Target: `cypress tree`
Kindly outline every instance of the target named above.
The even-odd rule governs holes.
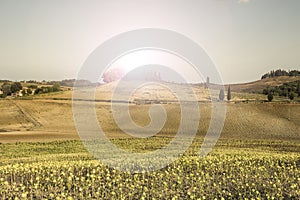
[[[227,100],[230,101],[231,99],[231,89],[229,84],[227,95]]]
[[[219,98],[222,102],[223,101],[225,97],[224,90],[225,89],[221,89],[219,94]]]

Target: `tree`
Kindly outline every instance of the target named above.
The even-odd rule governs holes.
[[[43,93],[43,89],[39,88],[37,88],[34,93],[34,94],[38,94]]]
[[[4,83],[2,86],[2,90],[3,92],[6,96],[11,95],[12,91],[11,90],[11,85],[9,84]]]
[[[224,89],[221,89],[219,94],[219,98],[222,102],[223,101],[225,96],[224,91]]]
[[[54,87],[47,87],[47,92],[54,92]]]
[[[15,84],[11,84],[11,93],[15,93],[15,92],[19,91],[17,86]]]
[[[263,93],[264,95],[268,95],[269,94],[269,90],[270,89],[267,88],[263,89]]]
[[[12,83],[11,86],[11,93],[14,93],[19,91],[22,90],[22,85],[18,82],[14,82],[16,83]]]
[[[51,88],[53,88],[53,92],[61,91],[60,90],[60,84],[59,83],[55,83],[53,87]]]
[[[16,82],[13,84],[15,84],[18,90],[18,91],[22,90],[23,87],[22,86],[20,82]]]
[[[27,94],[30,95],[32,94],[32,91],[29,87],[27,90]]]
[[[292,100],[294,99],[295,95],[292,91],[289,95],[289,99]]]
[[[230,101],[232,97],[231,96],[231,89],[229,84],[227,95],[227,100]]]
[[[269,102],[271,102],[273,99],[273,94],[269,93],[267,97]]]

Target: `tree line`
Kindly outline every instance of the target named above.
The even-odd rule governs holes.
[[[285,70],[279,69],[277,70],[273,70],[265,74],[260,78],[262,79],[271,78],[283,76],[300,76],[300,71],[298,70],[291,70],[287,71]]]
[[[45,93],[56,92],[60,91],[60,84],[58,83],[56,83],[52,86],[47,86],[37,87],[35,90],[34,94],[40,94]]]
[[[60,84],[56,83],[52,86],[45,86],[39,87],[36,85],[30,85],[27,87],[23,87],[21,83],[19,82],[4,82],[0,88],[0,91],[2,91],[2,94],[0,94],[0,98],[4,98],[8,96],[10,96],[17,93],[21,91],[22,95],[22,96],[38,94],[53,92],[56,92],[61,90],[60,88]]]
[[[2,90],[3,94],[1,94],[1,97],[5,97],[17,92],[20,92],[18,91],[22,90],[22,86],[21,83],[17,82],[9,83],[11,82],[4,82],[0,89]]]

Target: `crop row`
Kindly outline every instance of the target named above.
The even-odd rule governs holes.
[[[95,160],[79,160],[47,161],[28,163],[9,164],[0,167],[0,199],[252,199],[300,199],[300,162],[298,156],[285,156],[283,157],[239,155],[213,154],[202,159],[192,156],[185,156],[164,168],[158,171],[141,173],[122,172],[108,167]]]

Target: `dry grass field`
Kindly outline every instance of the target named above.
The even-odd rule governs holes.
[[[49,141],[67,139],[78,139],[73,119],[72,108],[72,102],[69,100],[48,100],[36,99],[34,100],[1,100],[0,139],[0,143],[30,141]],[[259,140],[263,139],[276,140],[293,140],[300,141],[300,104],[254,103],[250,103],[227,103],[227,115],[223,131],[221,135],[222,138],[241,139],[255,139]],[[110,108],[110,104],[98,102],[96,105],[96,110],[99,122],[104,131],[108,136],[113,138],[120,137],[127,137],[115,124]],[[178,104],[162,104],[167,111],[168,117],[165,125],[159,135],[173,135],[176,131],[179,125],[180,115],[180,108]],[[134,122],[140,125],[146,125],[151,121],[147,113],[151,105],[139,105],[131,104],[130,111]],[[209,126],[211,107],[210,103],[199,103],[200,112],[199,135],[204,136]]]

